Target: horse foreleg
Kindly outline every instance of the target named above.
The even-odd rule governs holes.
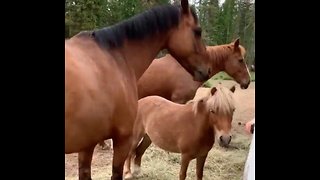
[[[121,137],[113,138],[113,147],[114,153],[113,158],[112,175],[111,180],[122,180],[123,178],[123,168],[124,164],[129,152],[131,144],[131,137],[129,136],[124,136],[126,137]]]
[[[148,135],[146,134],[145,134],[142,141],[139,145],[135,150],[135,154],[136,154],[134,161],[134,168],[133,170],[135,175],[139,174],[140,173],[141,165],[141,160],[143,155],[146,150],[150,145],[152,143]]]
[[[179,180],[185,180],[186,178],[186,174],[188,167],[189,163],[192,158],[186,154],[182,154],[181,159],[181,167],[179,175]]]
[[[203,176],[203,172],[205,161],[207,157],[207,153],[205,156],[198,157],[196,160],[196,168],[197,180],[202,180]]]
[[[93,147],[87,148],[87,149],[83,151],[78,153],[78,157],[79,171],[79,180],[92,180],[91,177],[91,166],[92,158],[95,146],[91,146]]]

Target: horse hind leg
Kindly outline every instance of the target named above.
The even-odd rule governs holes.
[[[138,146],[135,151],[136,157],[135,155],[134,164],[133,172],[136,176],[137,175],[140,173],[141,167],[141,160],[143,155],[146,150],[150,145],[152,142],[150,138],[147,134],[145,134],[142,141]]]
[[[78,157],[79,171],[79,180],[92,180],[91,177],[91,166],[92,158],[95,146],[92,146],[83,151],[78,153]]]

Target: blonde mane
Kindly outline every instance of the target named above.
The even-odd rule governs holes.
[[[233,94],[231,90],[219,84],[216,88],[217,90],[213,96],[212,96],[210,92],[209,95],[198,100],[192,100],[187,103],[188,104],[193,104],[193,106],[192,108],[194,113],[197,114],[198,107],[198,103],[202,102],[206,103],[206,109],[209,110],[213,110],[216,114],[223,115],[231,115],[235,109],[235,101],[233,97]]]

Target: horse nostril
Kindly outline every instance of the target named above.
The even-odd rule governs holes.
[[[228,135],[230,136],[221,136],[219,137],[220,141],[221,142],[226,145],[229,144],[230,144],[232,137],[233,136]]]

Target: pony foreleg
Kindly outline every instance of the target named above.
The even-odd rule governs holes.
[[[196,160],[196,168],[197,180],[202,180],[203,176],[203,172],[204,166],[207,156],[207,154],[204,156],[198,157]]]
[[[131,179],[133,176],[131,172],[131,160],[134,158],[136,149],[140,141],[138,140],[142,138],[141,137],[137,137],[139,138],[133,138],[130,151],[128,156],[125,162],[124,169],[124,179]]]
[[[186,154],[182,154],[181,159],[181,167],[179,175],[179,180],[185,180],[186,178],[186,174],[188,167],[189,163],[192,158]]]
[[[88,148],[84,151],[78,153],[78,157],[79,173],[79,180],[92,180],[91,177],[91,166],[92,158],[95,146],[91,146],[93,147]]]
[[[133,156],[132,153],[129,153],[129,154],[125,162],[124,167],[124,179],[131,179],[133,177],[131,171],[131,160]]]
[[[118,137],[113,139],[113,147],[114,153],[113,158],[112,175],[111,180],[123,180],[123,168],[124,164],[129,152],[131,145],[131,138],[130,136],[126,136],[124,137]]]

